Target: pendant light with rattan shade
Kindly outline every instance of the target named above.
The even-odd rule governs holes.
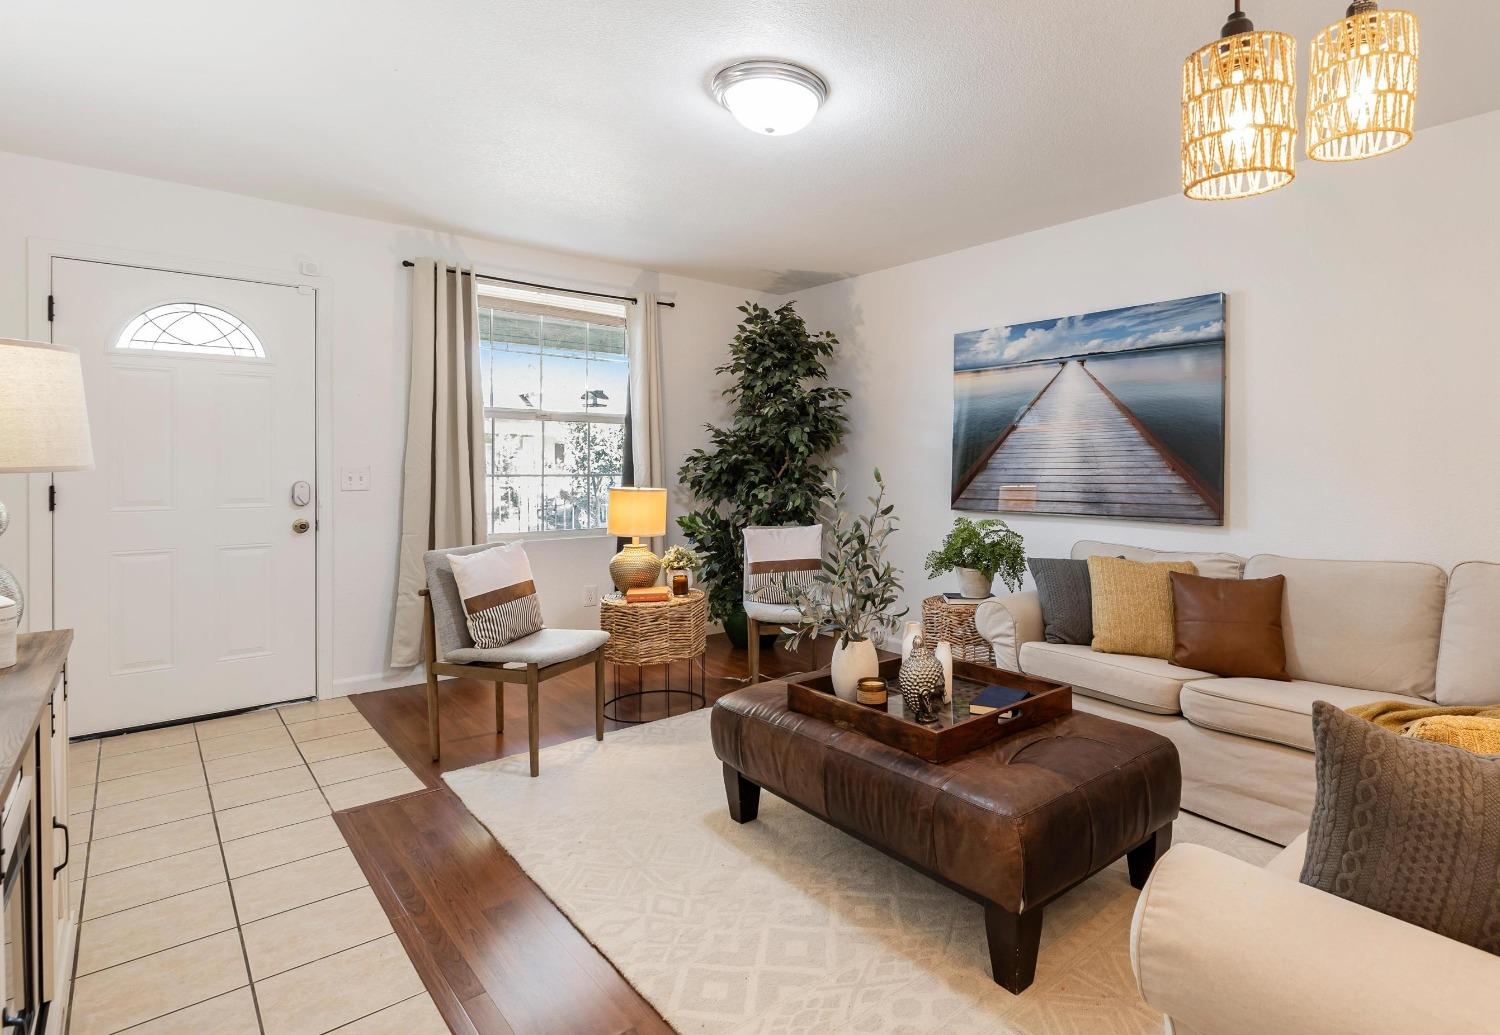
[[[1235,10],[1222,29],[1222,38],[1194,52],[1183,65],[1182,118],[1182,179],[1185,196],[1195,200],[1226,200],[1262,194],[1286,185],[1295,177],[1296,112],[1295,107],[1295,40],[1288,33],[1256,31],[1236,0]]]
[[[1352,161],[1376,156],[1404,146],[1414,136],[1414,116],[1418,83],[1419,27],[1415,14],[1402,10],[1381,11],[1374,0],[1357,0],[1347,8],[1346,17],[1324,29],[1313,41],[1309,52],[1311,65],[1306,126],[1309,158],[1320,161]]]

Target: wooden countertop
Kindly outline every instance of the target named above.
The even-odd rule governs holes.
[[[7,782],[24,752],[28,739],[35,728],[65,663],[73,638],[72,629],[19,635],[16,666],[0,670],[0,773],[4,773],[3,782]]]

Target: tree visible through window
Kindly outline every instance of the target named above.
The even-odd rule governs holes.
[[[609,487],[621,485],[628,376],[624,305],[506,288],[480,297],[481,372],[486,424],[486,467],[491,535],[606,528]]]

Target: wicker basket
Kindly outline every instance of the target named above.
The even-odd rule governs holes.
[[[955,659],[983,665],[995,665],[992,645],[980,635],[975,625],[975,615],[978,603],[952,601],[940,594],[923,600],[923,637],[930,644],[946,639],[951,645]]]
[[[604,648],[605,660],[616,664],[633,665],[659,665],[696,658],[706,650],[707,598],[705,592],[694,590],[682,597],[673,597],[668,602],[628,603],[620,599],[601,600],[600,627],[612,635]]]

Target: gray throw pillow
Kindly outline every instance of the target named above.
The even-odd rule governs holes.
[[[1323,701],[1313,705],[1317,787],[1301,882],[1480,949],[1500,955],[1500,758],[1476,755],[1456,747],[1399,736]]]
[[[1036,585],[1044,623],[1044,638],[1048,643],[1090,645],[1093,639],[1091,584],[1086,560],[1031,558],[1028,564]]]

